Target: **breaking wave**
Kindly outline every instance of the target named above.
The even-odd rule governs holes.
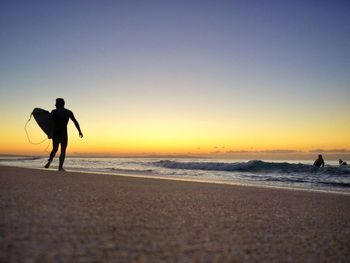
[[[283,162],[279,163],[275,162],[266,162],[259,160],[254,160],[246,162],[225,163],[223,162],[182,162],[167,160],[163,160],[153,163],[153,164],[160,167],[172,169],[200,170],[209,171],[243,172],[248,173],[262,173],[285,174],[313,174],[335,176],[350,176],[350,169],[346,167],[326,166],[322,168],[315,167],[311,165],[299,163],[295,164],[293,163]]]
[[[0,158],[0,162],[11,162],[26,161],[30,161],[42,159],[42,157],[8,157],[4,158]]]

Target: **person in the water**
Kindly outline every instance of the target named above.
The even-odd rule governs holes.
[[[318,157],[315,161],[313,165],[317,167],[322,167],[320,166],[324,167],[324,161],[322,155],[320,155],[322,154],[318,155]]]
[[[346,162],[341,159],[339,159],[339,165],[342,166],[347,166],[347,162]]]

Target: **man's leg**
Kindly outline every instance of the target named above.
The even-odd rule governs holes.
[[[68,142],[68,138],[66,135],[63,139],[62,137],[61,146],[61,153],[59,159],[59,169],[60,171],[64,171],[63,167],[64,159],[65,161],[66,150]]]
[[[45,168],[49,168],[50,165],[52,161],[55,156],[56,152],[57,152],[59,144],[59,140],[57,138],[53,138],[52,143],[53,143],[53,147],[48,160],[47,165],[46,163]]]

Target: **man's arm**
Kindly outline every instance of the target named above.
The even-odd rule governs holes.
[[[78,122],[75,118],[73,112],[71,112],[71,116],[70,117],[71,119],[74,123],[76,127],[79,132],[79,135],[82,139],[83,135],[82,133]]]

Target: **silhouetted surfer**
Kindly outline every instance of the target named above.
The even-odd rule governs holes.
[[[347,162],[346,162],[341,159],[339,159],[339,165],[342,166],[347,166]]]
[[[324,161],[322,155],[318,155],[318,159],[316,159],[313,165],[317,167],[322,167],[320,166],[324,167]]]
[[[51,115],[53,123],[53,134],[52,138],[53,142],[53,148],[51,152],[47,163],[44,168],[49,168],[50,165],[57,151],[60,143],[61,147],[61,153],[59,159],[59,171],[64,171],[63,166],[68,142],[67,125],[70,118],[73,121],[76,127],[79,132],[79,135],[82,139],[83,135],[78,122],[75,118],[73,112],[65,108],[64,109],[65,101],[61,98],[56,98],[56,109],[52,110]]]

